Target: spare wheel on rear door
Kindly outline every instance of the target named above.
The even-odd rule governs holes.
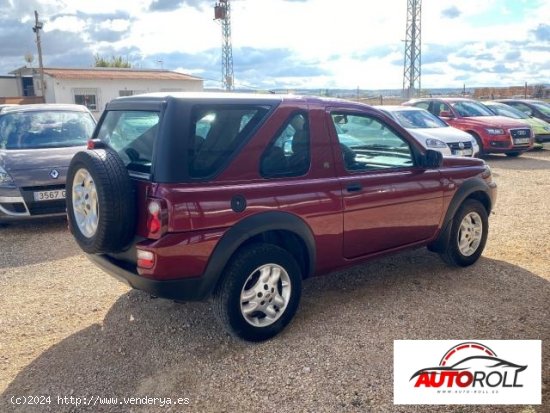
[[[78,152],[73,158],[70,164],[67,176],[66,193],[67,213],[71,230],[80,247],[87,253],[104,253],[121,251],[128,246],[134,235],[136,222],[136,207],[134,191],[128,172],[122,160],[116,152],[110,149],[96,149]]]

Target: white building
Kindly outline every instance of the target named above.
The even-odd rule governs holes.
[[[108,102],[117,97],[152,92],[203,91],[203,80],[197,77],[181,73],[166,70],[107,68],[44,68],[45,103],[75,103],[87,106],[95,116],[99,117]],[[25,78],[32,77],[34,94],[41,95],[40,75],[37,69],[23,67],[12,72],[20,81],[21,92]]]
[[[18,85],[15,76],[0,76],[0,97],[8,97],[19,96]]]

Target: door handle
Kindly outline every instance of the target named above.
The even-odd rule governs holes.
[[[356,183],[352,183],[347,186],[346,189],[349,192],[356,192],[362,190],[362,186],[361,183],[357,182]]]

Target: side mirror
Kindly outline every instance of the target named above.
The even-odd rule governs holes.
[[[441,117],[450,118],[454,118],[453,114],[449,111],[440,111],[440,112],[439,116]]]
[[[429,149],[428,149],[425,154],[423,159],[423,163],[426,168],[438,168],[442,165],[443,161],[443,156],[441,152]]]
[[[335,123],[339,125],[347,124],[348,123],[348,119],[346,114],[342,115],[335,115],[333,118]]]

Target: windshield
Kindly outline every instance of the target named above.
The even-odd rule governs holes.
[[[550,105],[543,103],[539,102],[532,103],[532,105],[538,109],[538,110],[546,115],[550,116]]]
[[[527,119],[530,117],[520,110],[510,106],[502,104],[490,104],[486,105],[489,109],[497,115],[508,117],[516,119]]]
[[[440,119],[429,112],[424,110],[404,110],[400,111],[391,112],[394,116],[394,117],[403,128],[410,128],[414,129],[421,128],[437,128],[448,127],[448,125]]]
[[[159,121],[159,113],[148,111],[109,111],[106,115],[102,123],[97,137],[108,144],[112,148],[118,152],[126,166],[131,169],[141,172],[150,173],[153,151],[153,144],[156,137],[157,125]]]
[[[91,136],[95,126],[95,122],[92,116],[86,112],[64,111],[45,111],[8,112],[0,115],[0,149],[31,149],[46,148],[67,147],[84,145]]]
[[[460,116],[465,117],[490,116],[494,116],[494,114],[487,108],[483,105],[477,102],[471,101],[458,101],[450,103],[453,108],[458,112]]]

